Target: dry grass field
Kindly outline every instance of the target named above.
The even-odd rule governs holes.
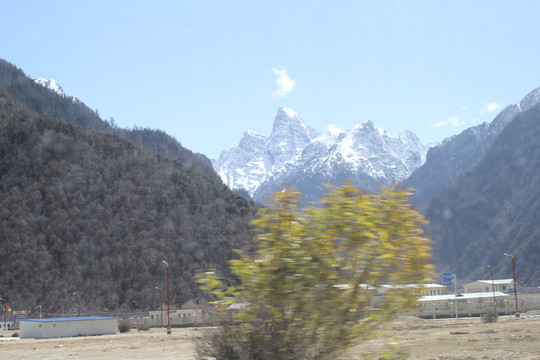
[[[478,318],[424,320],[412,317],[400,319],[391,324],[390,337],[375,339],[351,349],[345,358],[354,360],[369,358],[369,354],[384,347],[391,342],[408,353],[410,359],[433,360],[502,359],[540,360],[540,316],[525,315],[521,318],[501,317],[494,323],[484,323]],[[172,333],[167,335],[164,328],[153,328],[148,331],[132,330],[128,333],[113,335],[48,339],[20,339],[12,336],[12,331],[0,331],[0,358],[13,360],[18,359],[188,359],[196,359],[195,342],[203,339],[204,330],[196,328],[172,329]]]

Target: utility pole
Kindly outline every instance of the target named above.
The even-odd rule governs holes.
[[[456,320],[458,317],[458,312],[457,295],[457,288],[456,279],[456,275],[454,272],[453,277],[454,286],[455,298],[455,310]]]
[[[160,300],[161,316],[161,325],[163,326],[164,322],[163,324],[163,308],[162,293],[162,289],[159,287],[154,287],[159,290],[160,296]]]
[[[167,329],[167,334],[171,334],[170,319],[170,314],[169,287],[169,263],[165,261],[162,262],[166,265],[166,271],[167,291],[167,324],[168,322]]]
[[[4,331],[8,330],[7,329],[7,318],[6,320],[7,309],[6,300],[1,298],[0,297],[0,302],[1,300],[4,304]]]
[[[493,295],[494,311],[494,316],[496,317],[498,316],[496,302],[495,294],[494,283],[493,272],[493,268],[489,265],[487,265],[488,269],[489,267],[491,272],[492,288]]]
[[[77,292],[75,292],[72,294],[78,297],[78,317],[80,317],[80,294]]]
[[[515,266],[514,255],[504,253],[505,256],[507,256],[511,257],[512,262],[513,278],[514,286],[515,304],[516,308],[516,312],[515,316],[518,317],[520,316],[518,308],[517,289],[517,285],[515,273]]]

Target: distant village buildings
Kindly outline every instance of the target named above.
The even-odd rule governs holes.
[[[512,278],[493,280],[493,287],[491,280],[478,280],[464,285],[463,291],[456,294],[450,293],[447,286],[439,284],[432,284],[383,285],[377,288],[366,284],[359,285],[364,289],[374,291],[374,297],[371,304],[375,309],[389,290],[398,289],[411,289],[418,294],[418,310],[410,314],[426,318],[456,317],[456,311],[458,317],[473,316],[479,316],[496,311],[499,315],[515,313],[515,296],[508,293],[513,293],[514,286]],[[540,293],[532,294],[522,294],[518,298],[518,305],[521,312],[540,308]],[[250,304],[233,304],[226,311],[233,313],[241,310]],[[348,284],[334,286],[348,288]]]
[[[363,289],[374,292],[374,297],[371,305],[374,309],[388,291],[398,289],[411,289],[418,295],[418,306],[417,311],[410,314],[426,318],[455,317],[457,312],[457,317],[478,316],[495,311],[500,315],[508,315],[516,312],[516,297],[514,293],[515,285],[512,279],[497,279],[493,280],[477,280],[464,285],[462,291],[455,294],[453,290],[444,285],[430,283],[425,284],[385,285],[376,288],[366,284],[360,285]],[[66,325],[76,328],[78,332],[82,334],[77,321],[86,320],[82,324],[93,324],[93,322],[106,323],[105,319],[73,318],[71,322],[66,319],[34,320],[25,323],[25,336],[34,337],[45,337],[51,334],[58,334],[59,329]],[[170,325],[175,326],[185,326],[201,324],[211,322],[216,310],[203,308],[193,303],[189,303],[180,308],[169,309]],[[145,315],[134,316],[129,318],[133,325],[142,324],[153,326],[167,325],[167,308],[165,304],[157,309],[151,310]],[[528,292],[518,292],[517,300],[520,313],[532,310],[540,310],[540,292],[530,288]],[[28,319],[31,311],[23,315],[23,311],[8,311],[6,315],[6,322],[0,324],[0,330],[7,330],[11,328],[18,328],[20,321]],[[232,315],[250,305],[246,303],[231,304],[225,311]],[[42,334],[38,332],[48,327],[53,328]],[[351,285],[344,284],[334,286],[346,288]],[[63,334],[60,336],[72,336]]]
[[[500,315],[508,315],[516,312],[516,298],[514,294],[515,285],[512,279],[496,279],[492,280],[479,280],[463,285],[463,293],[440,295],[426,295],[419,298],[420,310],[419,316],[433,318],[458,316],[479,316],[488,313],[494,313],[495,311]],[[528,310],[535,310],[540,309],[540,293],[520,293],[518,289],[517,306],[520,312],[524,312]]]

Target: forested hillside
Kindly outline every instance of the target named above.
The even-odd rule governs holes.
[[[193,280],[194,273],[210,266],[224,266],[233,255],[232,249],[251,247],[251,233],[249,223],[255,212],[255,205],[230,191],[213,175],[197,166],[200,160],[192,156],[191,160],[181,161],[151,152],[105,128],[107,132],[92,130],[55,118],[42,116],[34,111],[61,117],[47,107],[63,108],[28,96],[23,103],[10,91],[0,87],[0,247],[2,254],[0,265],[0,293],[14,309],[30,309],[40,304],[47,313],[76,312],[77,302],[72,292],[80,292],[82,312],[101,311],[145,310],[159,305],[159,293],[154,286],[165,287],[165,260],[170,263],[171,302],[180,305],[188,300],[199,300],[202,295]],[[90,113],[73,122],[83,125],[100,124]],[[26,103],[37,101],[30,109]],[[37,86],[33,91],[42,92]],[[54,97],[60,103],[65,100]]]
[[[131,129],[123,129],[116,126],[113,119],[106,121],[102,120],[98,114],[97,110],[92,110],[82,102],[72,97],[62,96],[53,91],[38,84],[30,78],[19,68],[0,58],[0,87],[3,87],[31,110],[46,117],[52,117],[62,119],[68,122],[83,126],[90,129],[116,134],[134,141],[151,151],[160,153],[183,162],[185,166],[191,166],[194,171],[201,172],[208,176],[218,177],[213,170],[210,160],[203,155],[193,153],[189,150],[184,148],[174,139],[163,131],[139,128]]]
[[[515,255],[517,280],[518,284],[537,287],[540,274],[540,266],[538,260],[540,256],[540,230],[538,224],[540,216],[540,105],[536,105],[530,110],[519,115],[506,127],[495,141],[482,160],[472,169],[447,188],[435,195],[427,212],[427,216],[430,221],[429,229],[435,240],[435,258],[441,270],[454,271],[463,279],[489,278],[488,264],[494,268],[495,276],[499,278],[512,278],[512,268],[510,259],[502,254],[506,252]]]

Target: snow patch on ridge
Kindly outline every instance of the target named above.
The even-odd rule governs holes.
[[[292,109],[288,108],[284,106],[281,106],[279,109],[285,113],[285,115],[291,118],[293,117],[297,117],[299,115]]]
[[[62,96],[66,96],[61,86],[53,79],[48,80],[43,78],[40,78],[32,77],[30,78],[36,82],[36,83],[49,89],[53,91]]]

